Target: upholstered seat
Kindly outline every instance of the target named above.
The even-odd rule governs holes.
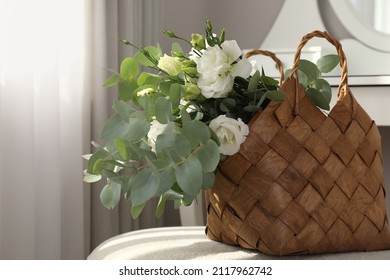
[[[390,250],[370,252],[358,252],[334,254],[314,255],[303,255],[284,257],[275,257],[262,254],[256,251],[246,250],[240,247],[232,246],[209,240],[204,233],[204,227],[165,227],[134,231],[116,236],[107,240],[97,247],[88,257],[89,260],[107,259],[122,260],[189,260],[193,259],[202,260],[212,259],[216,260],[220,259],[239,260],[268,260],[289,259],[302,260],[306,259],[317,260],[321,259],[332,260],[390,260]]]

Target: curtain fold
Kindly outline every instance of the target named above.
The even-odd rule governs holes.
[[[0,0],[0,217],[0,259],[83,259],[99,244],[106,239],[120,233],[141,228],[179,224],[178,212],[168,209],[163,219],[157,220],[154,215],[155,204],[149,205],[140,219],[134,221],[130,218],[128,202],[122,202],[113,212],[103,208],[99,199],[101,184],[84,184],[82,171],[87,167],[82,155],[91,152],[90,140],[97,140],[105,121],[111,114],[112,99],[116,97],[116,89],[105,89],[101,86],[109,74],[106,68],[117,70],[120,62],[125,56],[133,55],[134,51],[119,44],[118,39],[125,38],[139,45],[156,43],[154,33],[159,24],[158,16],[150,20],[150,12],[159,15],[159,7],[153,7],[151,0],[82,0]]]
[[[83,151],[84,134],[85,80],[86,47],[85,18],[85,3],[76,0],[66,1],[57,1],[45,0],[29,1],[17,0],[9,1],[1,0],[0,61],[0,126],[1,130],[0,159],[0,259],[44,259],[79,258],[84,255],[85,223],[85,189],[82,182],[82,161],[80,157]]]
[[[92,109],[92,139],[97,140],[104,123],[112,113],[111,109],[112,101],[117,95],[117,88],[106,89],[102,88],[103,81],[111,74],[104,69],[108,68],[118,70],[120,63],[125,57],[134,55],[136,50],[120,43],[117,39],[125,39],[139,46],[145,46],[157,43],[158,35],[160,31],[159,20],[160,7],[158,2],[150,0],[138,1],[114,0],[116,1],[93,1],[92,35],[94,33],[93,46],[103,46],[104,49],[93,48],[93,70],[95,74],[92,83],[93,90]],[[175,226],[180,224],[179,212],[173,209],[171,203],[167,207],[166,214],[160,219],[156,219],[155,214],[156,199],[146,205],[140,217],[134,221],[130,215],[130,204],[123,199],[115,210],[109,211],[102,206],[99,199],[100,192],[105,182],[100,182],[92,185],[91,190],[91,250],[108,238],[128,231],[161,226]]]

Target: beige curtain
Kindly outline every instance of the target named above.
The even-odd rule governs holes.
[[[118,69],[119,62],[126,56],[133,54],[133,50],[120,46],[117,38],[125,38],[139,45],[154,43],[159,30],[159,1],[145,0],[0,0],[0,222],[0,259],[83,259],[99,244],[109,237],[132,230],[149,227],[179,225],[179,213],[169,209],[162,219],[156,220],[154,216],[154,205],[149,205],[140,219],[133,221],[129,216],[129,205],[123,202],[116,210],[108,211],[102,207],[99,200],[100,185],[83,184],[82,172],[86,163],[81,156],[91,151],[90,140],[99,140],[99,133],[105,121],[111,114],[111,102],[116,93],[114,89],[108,91],[101,87],[108,74],[106,68]]]
[[[118,1],[92,1],[93,10],[92,24],[94,37],[92,41],[94,46],[92,69],[95,73],[92,84],[93,99],[92,106],[92,139],[99,139],[99,134],[105,121],[111,113],[112,98],[116,96],[115,89],[106,90],[101,87],[102,83],[109,74],[104,68],[118,69],[122,59],[135,53],[133,49],[120,43],[118,39],[126,39],[139,46],[145,46],[151,44],[156,44],[160,33],[159,18],[160,12],[159,1],[144,1],[138,0],[132,1],[120,0]],[[125,200],[114,211],[109,211],[100,204],[99,197],[102,183],[92,185],[91,192],[91,250],[109,237],[128,231],[159,226],[169,226],[180,225],[179,212],[172,209],[172,205],[168,206],[165,215],[160,219],[155,218],[155,201],[146,206],[139,219],[133,221],[130,215],[130,206]]]

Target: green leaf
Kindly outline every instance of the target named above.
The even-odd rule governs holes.
[[[105,88],[113,86],[118,83],[120,79],[120,75],[119,74],[117,75],[112,76],[105,80],[104,85],[103,83],[103,87],[105,87]]]
[[[313,87],[318,90],[323,94],[326,99],[328,103],[330,103],[332,96],[332,90],[330,85],[326,80],[322,79],[319,79],[314,82]]]
[[[166,95],[164,96],[169,96],[170,89],[171,85],[175,84],[177,83],[170,80],[166,81],[161,82],[159,88],[162,94]]]
[[[170,101],[163,97],[160,97],[156,100],[155,105],[155,113],[157,121],[163,124],[166,124],[172,120],[172,106],[170,102]]]
[[[250,104],[246,106],[242,109],[246,112],[250,112],[253,113],[258,111],[259,109],[260,108],[255,105],[251,104]]]
[[[104,170],[103,172],[103,176],[107,177],[109,180],[114,182],[122,186],[122,191],[127,191],[127,189],[128,177],[124,176],[121,176],[115,172],[110,170]]]
[[[153,153],[150,149],[150,146],[148,146],[145,144],[146,147],[142,147],[143,142],[135,144],[129,143],[128,148],[129,154],[131,155],[130,157],[132,160],[141,161],[145,159],[146,158],[153,159],[155,156],[154,151]]]
[[[120,200],[121,190],[121,186],[118,184],[114,182],[110,182],[109,184],[105,185],[100,194],[100,199],[102,203],[105,207],[109,209],[113,209],[118,203]]]
[[[193,149],[201,144],[205,143],[206,141],[210,139],[210,131],[208,126],[202,122],[197,120],[193,120],[186,122],[183,124],[182,131],[183,134],[191,144],[191,148]]]
[[[137,82],[135,78],[131,78],[129,79],[120,81],[119,86],[119,99],[125,102],[129,101],[132,97],[133,93],[138,87],[138,86]]]
[[[136,111],[127,103],[123,101],[119,100],[114,100],[113,104],[113,108],[121,117],[125,122],[128,122],[129,120],[130,115]]]
[[[127,146],[125,140],[124,140],[120,138],[116,138],[118,139],[114,139],[114,141],[115,147],[118,152],[123,159],[123,160],[127,160],[129,159],[128,156]]]
[[[307,96],[312,100],[315,105],[322,109],[326,110],[330,110],[330,106],[326,96],[315,88],[308,88],[306,92]]]
[[[182,205],[187,206],[191,205],[194,200],[196,199],[197,195],[191,195],[187,193],[183,193],[183,197],[181,201]]]
[[[223,112],[228,112],[232,110],[236,109],[236,105],[237,103],[235,99],[231,98],[224,98],[226,99],[222,99],[220,105],[220,110]]]
[[[88,164],[87,173],[96,175],[97,174],[93,172],[94,168],[95,165],[98,160],[105,160],[109,155],[109,153],[107,151],[103,149],[100,149],[91,155],[91,156],[88,161]]]
[[[138,78],[137,83],[139,86],[151,84],[152,85],[154,85],[160,81],[162,77],[158,76],[159,75],[154,75],[150,73],[146,72],[142,72]]]
[[[219,148],[216,142],[210,139],[209,138],[205,144],[200,147],[196,155],[198,158],[202,166],[202,170],[205,172],[214,172],[217,167],[220,160],[220,155]]]
[[[161,195],[157,206],[156,209],[156,216],[157,218],[161,218],[163,214],[165,209],[166,199],[164,195]]]
[[[175,174],[173,169],[171,168],[167,168],[162,172],[160,174],[160,184],[158,192],[158,194],[161,194],[167,192],[173,185],[176,181],[175,180]]]
[[[305,87],[306,88],[308,84],[308,79],[305,73],[304,73],[300,70],[298,68],[299,83]],[[291,69],[287,69],[285,72],[285,79],[291,75]],[[293,76],[296,78],[296,75]]]
[[[113,140],[117,138],[124,138],[130,141],[138,140],[145,136],[148,133],[150,126],[145,117],[145,112],[141,111],[136,111],[130,115],[128,121],[126,121],[118,114],[116,114],[107,121],[103,129],[101,134],[101,138],[108,141]]]
[[[135,176],[130,185],[131,191],[131,197],[130,197],[132,205],[139,205],[143,204],[150,199],[155,196],[158,190],[160,182],[160,178],[158,174],[154,172],[151,168],[145,168],[138,172]]]
[[[176,210],[180,208],[182,205],[182,198],[180,199],[174,200],[174,209],[176,209]]]
[[[144,208],[145,204],[139,204],[141,205],[136,205],[131,207],[131,215],[133,219],[134,219],[138,218]]]
[[[260,108],[261,104],[265,101],[266,95],[267,94],[262,94],[256,106],[258,107],[256,108]]]
[[[181,200],[183,197],[183,195],[173,190],[168,190],[165,194],[166,199],[169,200]]]
[[[183,53],[183,51],[179,43],[175,42],[173,43],[172,44],[172,49],[171,47],[172,54],[175,53]]]
[[[153,46],[147,46],[149,47],[145,47],[142,51],[139,51],[135,54],[134,59],[140,64],[147,67],[156,66],[160,57],[160,52],[158,48]]]
[[[98,159],[93,166],[92,174],[103,174],[101,173],[105,170],[113,170],[115,167],[115,161],[111,160]]]
[[[136,111],[130,115],[129,119],[128,130],[124,138],[128,141],[135,141],[140,139],[147,135],[148,131],[149,133],[150,126],[149,122],[146,119],[145,112],[143,111]]]
[[[184,135],[176,133],[164,133],[157,137],[155,146],[157,155],[163,157],[171,158],[175,161],[178,162],[187,157],[191,152],[191,148],[190,143]]]
[[[208,189],[213,186],[213,185],[215,181],[215,173],[213,172],[206,172],[208,173],[203,173],[203,178],[202,189]]]
[[[105,124],[101,133],[101,138],[108,141],[116,138],[125,136],[129,129],[129,124],[118,114],[116,114],[110,118]]]
[[[281,101],[285,100],[286,96],[285,97],[285,93],[282,92],[277,90],[271,90],[266,93],[266,97],[271,100],[277,101]]]
[[[270,77],[263,75],[262,77],[261,75],[261,80],[264,84],[272,86],[276,86],[279,85],[279,81],[276,80],[271,77]]]
[[[200,190],[202,186],[203,181],[202,170],[202,166],[198,158],[194,157],[190,157],[182,163],[176,166],[175,173],[177,182],[181,189],[186,193],[193,196],[196,196]]]
[[[180,115],[182,123],[183,124],[187,122],[192,120],[190,115],[186,110],[184,107],[180,112]]]
[[[158,196],[163,194],[170,190],[175,183],[176,182],[175,177],[174,170],[171,166],[171,161],[167,159],[160,159],[162,158],[153,161],[149,160],[149,165],[159,171],[158,174],[160,177],[160,183],[159,188],[156,194]]]
[[[137,62],[131,57],[126,57],[122,62],[120,66],[120,74],[123,79],[128,79],[132,77],[134,77],[138,75],[139,69]]]
[[[257,70],[251,78],[250,78],[248,86],[248,91],[254,91],[256,90],[260,80],[260,72]]]
[[[231,109],[235,108],[237,103],[235,99],[231,98],[224,98],[221,103],[223,103],[227,108]]]
[[[324,73],[328,73],[332,71],[339,63],[340,61],[340,57],[337,55],[332,54],[323,56],[320,59],[319,58],[316,64],[320,72]]]
[[[83,181],[87,183],[93,183],[98,181],[101,180],[102,176],[99,174],[100,175],[90,174],[86,171],[88,170],[84,170],[84,176]]]
[[[181,94],[182,96],[182,87],[180,84],[176,83],[175,83],[171,85],[169,91],[169,97],[172,104],[172,109],[175,110],[177,109],[180,104]]]
[[[310,61],[302,59],[302,60],[299,61],[298,68],[301,71],[307,76],[307,83],[309,84],[318,79],[321,77],[321,74],[316,65]]]

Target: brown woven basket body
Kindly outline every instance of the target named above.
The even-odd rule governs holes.
[[[338,42],[325,33],[315,31],[302,39],[291,75],[280,88],[287,94],[286,100],[280,103],[271,101],[264,111],[256,115],[249,124],[250,133],[237,154],[229,157],[220,165],[214,186],[206,192],[207,220],[206,233],[210,239],[257,250],[264,253],[274,255],[309,254],[354,251],[370,251],[390,248],[390,234],[387,221],[380,134],[374,122],[362,108],[354,98],[348,87],[345,57]],[[311,37],[323,37],[336,46],[340,56],[343,73],[339,89],[339,100],[327,116],[319,110],[306,95],[304,90],[293,77],[297,67],[301,48]]]

